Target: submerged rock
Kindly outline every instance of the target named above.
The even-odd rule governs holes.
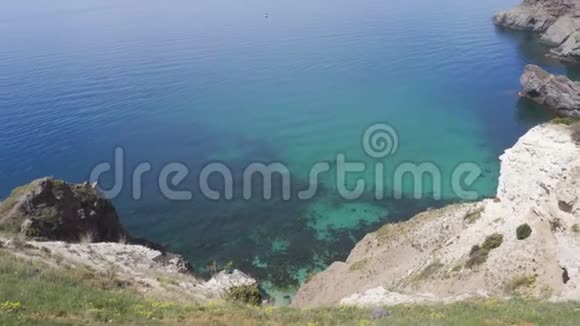
[[[562,116],[573,117],[580,117],[580,82],[575,82],[564,76],[557,76],[550,74],[539,67],[535,65],[527,65],[520,80],[522,87],[521,96],[531,99],[537,103],[545,106],[557,114]]]

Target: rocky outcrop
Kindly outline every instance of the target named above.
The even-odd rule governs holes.
[[[31,238],[77,242],[83,240],[90,242],[116,242],[127,238],[127,233],[122,226],[116,211],[114,207],[110,201],[102,197],[98,190],[88,183],[75,185],[53,178],[42,178],[15,189],[9,197],[0,203],[0,230],[10,233],[19,233],[26,237]]]
[[[54,267],[85,270],[91,273],[99,273],[115,279],[120,287],[130,287],[140,292],[160,297],[189,302],[205,302],[209,300],[220,299],[228,289],[243,285],[257,286],[257,281],[249,276],[237,270],[217,273],[208,282],[197,278],[193,275],[193,268],[183,256],[168,251],[159,244],[130,236],[121,223],[112,202],[102,196],[96,187],[87,183],[81,184],[70,184],[54,178],[42,178],[14,190],[10,196],[0,203],[0,250],[28,259],[38,260]]]
[[[173,300],[190,303],[202,303],[212,300],[219,300],[228,289],[241,285],[257,285],[256,280],[237,270],[229,272],[222,271],[207,281],[198,278],[189,272],[188,263],[179,255],[169,256],[164,252],[140,245],[117,243],[70,243],[59,241],[25,241],[0,237],[0,250],[19,257],[44,263],[55,268],[83,271],[87,274],[97,274],[114,280],[118,287],[128,288],[152,297]]]
[[[567,125],[546,124],[532,129],[500,157],[501,173],[496,198],[474,203],[464,203],[424,212],[406,222],[386,225],[376,232],[366,235],[354,248],[345,262],[335,262],[326,270],[314,276],[300,288],[292,303],[297,306],[316,306],[342,303],[352,305],[386,305],[421,302],[452,302],[474,297],[507,297],[516,294],[532,297],[559,300],[580,298],[580,141],[580,125]],[[523,232],[529,226],[531,233]]]
[[[548,1],[524,0],[523,3],[513,9],[506,11],[499,11],[494,17],[494,22],[498,25],[514,29],[523,30],[528,30],[538,32],[544,32],[550,25],[554,23],[557,17],[564,8],[562,7],[547,6],[552,2]]]
[[[527,65],[523,74],[520,79],[522,86],[521,96],[528,98],[545,107],[557,114],[561,116],[574,117],[580,117],[580,82],[575,82],[564,76],[557,76],[550,74],[539,67],[535,65]]]
[[[580,0],[524,0],[522,4],[511,10],[498,12],[493,19],[496,25],[519,30],[527,30],[541,33],[540,42],[551,48],[550,53],[554,56],[570,61],[577,61],[580,57],[580,35],[578,31],[580,30]]]

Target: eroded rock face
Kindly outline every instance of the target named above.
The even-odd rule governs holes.
[[[573,117],[580,117],[580,82],[575,82],[564,76],[557,76],[550,74],[539,67],[535,65],[527,65],[520,80],[522,87],[520,95],[530,99],[541,105],[543,105],[557,114],[562,116]]]
[[[522,4],[508,11],[500,11],[494,16],[493,20],[496,25],[519,30],[527,30],[535,32],[542,33],[540,42],[551,48],[550,54],[568,61],[578,61],[580,58],[580,44],[576,34],[580,27],[580,0],[524,0]]]
[[[569,16],[562,16],[555,21],[542,35],[540,39],[540,42],[551,47],[557,47],[564,43],[572,33],[576,32],[576,21]]]
[[[499,11],[494,17],[494,23],[501,26],[519,30],[528,30],[538,32],[544,32],[549,26],[555,22],[556,17],[543,3],[547,1],[541,1],[525,0],[522,4],[508,11]]]
[[[53,178],[42,178],[34,181],[27,185],[18,188],[6,199],[0,203],[0,230],[11,233],[19,233],[29,238],[35,238],[49,240],[59,240],[71,242],[77,242],[82,240],[88,242],[116,242],[127,238],[127,233],[121,224],[115,208],[110,201],[102,197],[98,190],[88,183],[75,185]]]

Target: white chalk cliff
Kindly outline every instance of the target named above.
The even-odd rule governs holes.
[[[507,297],[517,295],[555,300],[580,299],[580,125],[563,125],[550,123],[533,128],[501,156],[501,173],[496,198],[473,203],[457,204],[419,214],[407,222],[386,225],[376,232],[366,235],[354,248],[345,262],[335,262],[328,269],[314,276],[300,289],[293,302],[297,306],[312,306],[333,304],[376,305],[418,302],[450,302],[472,297]]]

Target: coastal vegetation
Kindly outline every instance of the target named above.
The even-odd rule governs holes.
[[[516,229],[516,235],[518,240],[523,240],[527,238],[531,235],[532,231],[531,227],[526,223],[521,225]]]
[[[413,324],[446,325],[486,324],[501,325],[526,325],[543,324],[576,325],[580,320],[580,311],[575,303],[549,303],[536,301],[514,300],[508,301],[482,300],[444,305],[402,305],[372,309],[338,306],[303,309],[287,307],[261,306],[211,302],[198,305],[146,298],[140,294],[121,287],[112,279],[84,270],[72,269],[64,270],[17,258],[0,250],[0,324],[11,325],[74,325],[78,324],[91,325],[117,324],[162,325],[194,324],[199,325],[359,325],[404,325]],[[512,287],[528,286],[526,282],[516,281]]]
[[[520,290],[533,287],[535,285],[536,281],[536,276],[534,275],[522,275],[514,278],[506,285],[506,289],[507,293],[512,295],[517,294]]]
[[[237,304],[259,306],[262,302],[262,295],[257,285],[253,284],[254,285],[245,285],[235,286],[228,289],[225,294],[225,300],[231,303]]]
[[[576,117],[557,117],[553,119],[550,122],[554,124],[571,125],[575,124],[580,122],[580,118]]]
[[[464,220],[469,224],[472,224],[476,222],[481,216],[485,208],[482,206],[477,208],[472,211],[470,211],[464,216]]]
[[[494,233],[486,238],[482,245],[474,245],[471,249],[469,256],[469,259],[466,264],[466,268],[473,268],[486,262],[490,251],[499,247],[500,247],[503,241],[503,235],[498,233]]]

